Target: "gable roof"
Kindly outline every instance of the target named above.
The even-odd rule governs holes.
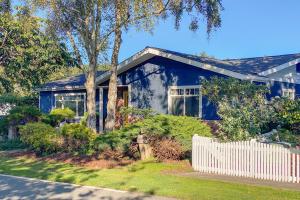
[[[120,63],[117,70],[118,74],[138,65],[153,57],[158,56],[170,59],[204,69],[212,71],[232,77],[245,80],[264,81],[270,80],[265,76],[276,71],[274,69],[278,71],[293,64],[300,62],[300,53],[274,56],[255,57],[251,58],[233,59],[219,59],[208,57],[204,57],[188,54],[168,50],[154,47],[146,47],[146,48]],[[84,89],[84,84],[86,80],[85,73],[72,77],[47,83],[40,88],[40,90],[51,90],[74,89]],[[97,71],[96,81],[97,85],[108,80],[110,76],[110,71]]]
[[[57,80],[55,81],[49,82],[41,86],[40,90],[54,90],[71,89],[76,89],[74,88],[80,89],[84,89],[84,85],[86,81],[86,76],[84,73],[78,75],[69,77],[64,79]],[[97,71],[96,73],[96,77],[97,77],[106,72],[108,71]]]
[[[232,71],[243,74],[247,74],[260,75],[260,73],[268,70],[278,66],[300,58],[300,53],[292,54],[280,55],[272,56],[254,57],[250,58],[232,59],[218,59],[210,57],[206,57],[198,56],[182,53],[177,52],[163,49],[159,48],[151,47],[150,48],[176,55],[189,59],[215,66]]]

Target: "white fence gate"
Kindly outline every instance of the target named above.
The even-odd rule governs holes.
[[[207,173],[214,173],[226,175],[255,178],[260,179],[278,181],[300,183],[300,154],[287,148],[281,146],[262,143],[254,141],[247,141],[223,143],[216,142],[210,138],[194,135],[193,139],[192,156],[192,165],[194,170]]]

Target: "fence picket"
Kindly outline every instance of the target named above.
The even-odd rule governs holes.
[[[208,138],[195,135],[192,142],[192,166],[194,170],[207,173],[214,173],[226,175],[245,177],[276,181],[300,183],[300,154],[278,145],[274,145],[256,142],[257,141],[248,141],[224,143],[220,143]]]

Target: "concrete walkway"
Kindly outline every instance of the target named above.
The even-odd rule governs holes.
[[[82,186],[64,183],[53,182],[40,180],[36,179],[27,178],[5,175],[0,175],[0,200],[17,200],[22,199],[26,200],[45,199],[58,199],[67,200],[71,199],[90,200],[133,200],[170,200],[170,198],[160,197],[147,195],[139,193],[132,193],[123,191],[86,186]]]

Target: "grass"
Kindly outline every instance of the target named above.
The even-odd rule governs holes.
[[[233,200],[237,199],[242,200],[256,200],[260,199],[267,200],[285,200],[300,199],[300,192],[266,187],[254,186],[217,181],[197,179],[186,177],[181,177],[164,172],[170,171],[189,170],[184,163],[175,163],[138,162],[126,167],[110,169],[95,170],[74,166],[69,164],[40,161],[23,157],[13,158],[1,156],[0,159],[0,173],[21,176],[36,178],[55,181],[73,183],[77,184],[104,187],[124,190],[135,191],[164,196],[175,197],[181,199],[214,200]]]

